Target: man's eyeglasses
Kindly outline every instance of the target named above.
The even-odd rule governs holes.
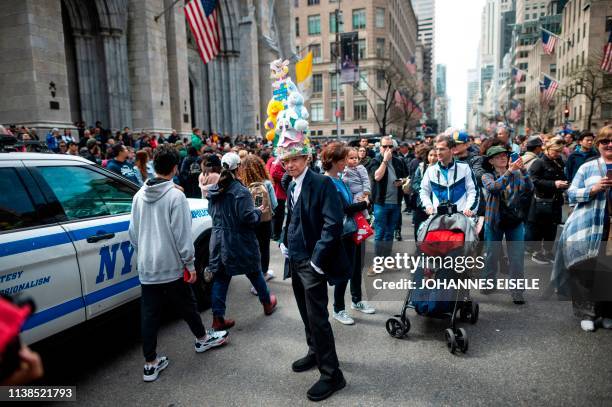
[[[393,148],[393,145],[381,145],[381,148],[385,149],[388,148]]]

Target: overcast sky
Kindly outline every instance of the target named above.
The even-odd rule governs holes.
[[[481,13],[486,0],[436,0],[435,63],[447,65],[447,94],[450,99],[450,122],[452,126],[460,128],[465,127],[466,111],[467,79],[467,69],[475,68],[480,34],[480,27]]]

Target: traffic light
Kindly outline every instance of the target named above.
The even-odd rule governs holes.
[[[566,119],[569,118],[570,112],[569,107],[566,106],[564,110],[564,116]]]

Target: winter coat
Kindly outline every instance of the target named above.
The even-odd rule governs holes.
[[[591,149],[585,152],[581,150],[577,150],[570,154],[567,160],[565,169],[565,173],[567,177],[568,181],[572,181],[579,168],[588,160],[593,157],[599,156],[596,149]]]
[[[261,211],[254,207],[253,199],[248,189],[240,181],[234,180],[225,190],[221,191],[218,184],[212,186],[209,190],[207,197],[209,205],[208,210],[212,220],[212,230],[209,247],[210,258],[209,263],[209,270],[214,273],[222,269],[229,275],[236,275],[257,272],[261,272],[261,266],[259,246],[255,232],[255,228],[260,221]]]
[[[565,175],[563,162],[561,159],[551,160],[548,156],[544,155],[542,157],[534,161],[529,170],[529,174],[534,185],[534,193],[538,198],[553,199],[552,214],[553,223],[560,224],[562,217],[562,207],[564,203],[563,190],[556,188],[555,181],[560,180],[564,181],[567,179]],[[536,206],[532,204],[530,210],[528,218],[530,222],[538,223],[538,217],[535,210]]]

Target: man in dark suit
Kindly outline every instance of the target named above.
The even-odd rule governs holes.
[[[340,369],[332,329],[329,322],[327,282],[332,285],[349,279],[350,273],[349,263],[341,242],[343,226],[343,208],[340,197],[330,178],[315,173],[308,169],[308,156],[297,153],[281,155],[287,172],[293,179],[289,186],[287,196],[287,215],[281,238],[281,249],[286,258],[285,267],[285,278],[291,277],[294,294],[305,327],[308,352],[306,356],[294,362],[291,368],[296,372],[302,372],[318,366],[322,377],[308,390],[307,395],[310,400],[317,401],[325,399],[345,386],[346,382]]]

